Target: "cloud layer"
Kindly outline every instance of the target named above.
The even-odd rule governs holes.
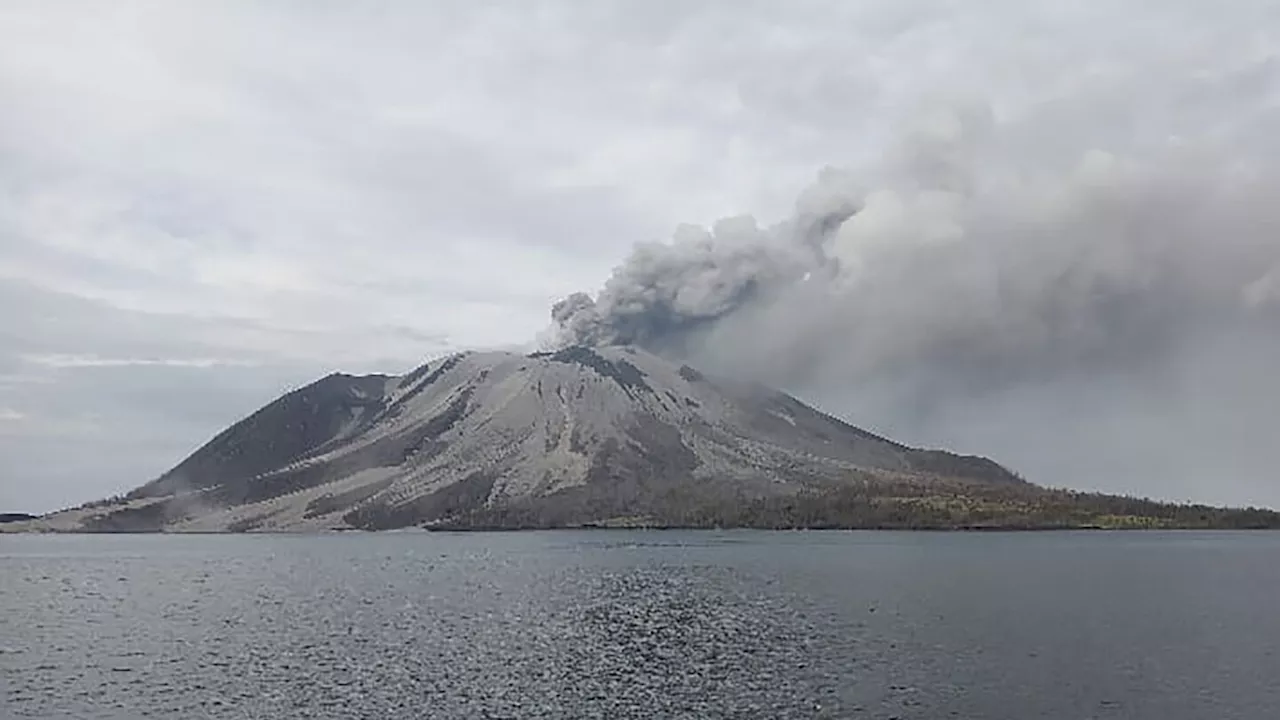
[[[0,7],[0,311],[0,508],[39,511],[116,492],[150,479],[226,425],[282,392],[331,370],[395,372],[457,347],[521,344],[546,325],[545,308],[579,289],[592,293],[560,308],[571,336],[597,342],[631,339],[739,374],[785,385],[828,409],[911,440],[989,453],[1041,481],[1221,501],[1280,503],[1258,435],[1279,392],[1264,370],[1275,358],[1275,139],[1277,10],[1272,2],[1046,2],[911,0],[685,3],[545,0],[523,3],[51,3],[16,1]],[[653,242],[684,222],[676,243]]]

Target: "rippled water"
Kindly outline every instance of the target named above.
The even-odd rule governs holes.
[[[488,534],[350,534],[315,536],[0,536],[0,661],[3,717],[78,718],[492,718],[539,717],[835,718],[1266,718],[1280,716],[1280,534],[1074,533],[999,534],[599,532]]]

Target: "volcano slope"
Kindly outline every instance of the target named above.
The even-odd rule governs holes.
[[[631,347],[572,347],[552,353],[466,352],[429,363],[403,376],[355,376],[334,374],[284,396],[222,432],[163,476],[125,495],[5,527],[24,530],[105,532],[436,529],[499,529],[610,526],[685,527],[939,528],[1142,527],[1275,527],[1280,521],[1274,512],[1168,505],[1143,500],[1049,490],[1028,483],[989,459],[904,446],[835,419],[777,390],[705,377],[696,370]]]

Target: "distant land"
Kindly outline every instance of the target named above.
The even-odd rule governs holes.
[[[33,520],[37,519],[38,516],[22,513],[0,513],[0,524],[6,523],[21,522]]]
[[[334,374],[287,394],[222,432],[162,476],[126,494],[37,518],[11,513],[0,527],[2,532],[215,532],[428,529],[495,529],[617,527],[1005,530],[1101,528],[1280,529],[1280,513],[1262,509],[1231,509],[1050,489],[1031,484],[990,459],[906,446],[847,424],[774,389],[715,378],[632,347],[573,347],[549,353],[466,352],[430,363],[402,376]]]

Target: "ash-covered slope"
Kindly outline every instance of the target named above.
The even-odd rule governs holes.
[[[225,431],[166,474],[116,502],[66,514],[53,524],[89,530],[233,530],[331,528],[384,529],[411,526],[547,527],[623,521],[682,525],[690,508],[726,507],[813,490],[875,482],[913,482],[952,478],[990,484],[1017,485],[1022,481],[989,460],[904,447],[818,412],[788,395],[761,387],[717,381],[638,349],[574,347],[546,354],[464,353],[426,365],[402,377],[333,375],[278,400]]]

